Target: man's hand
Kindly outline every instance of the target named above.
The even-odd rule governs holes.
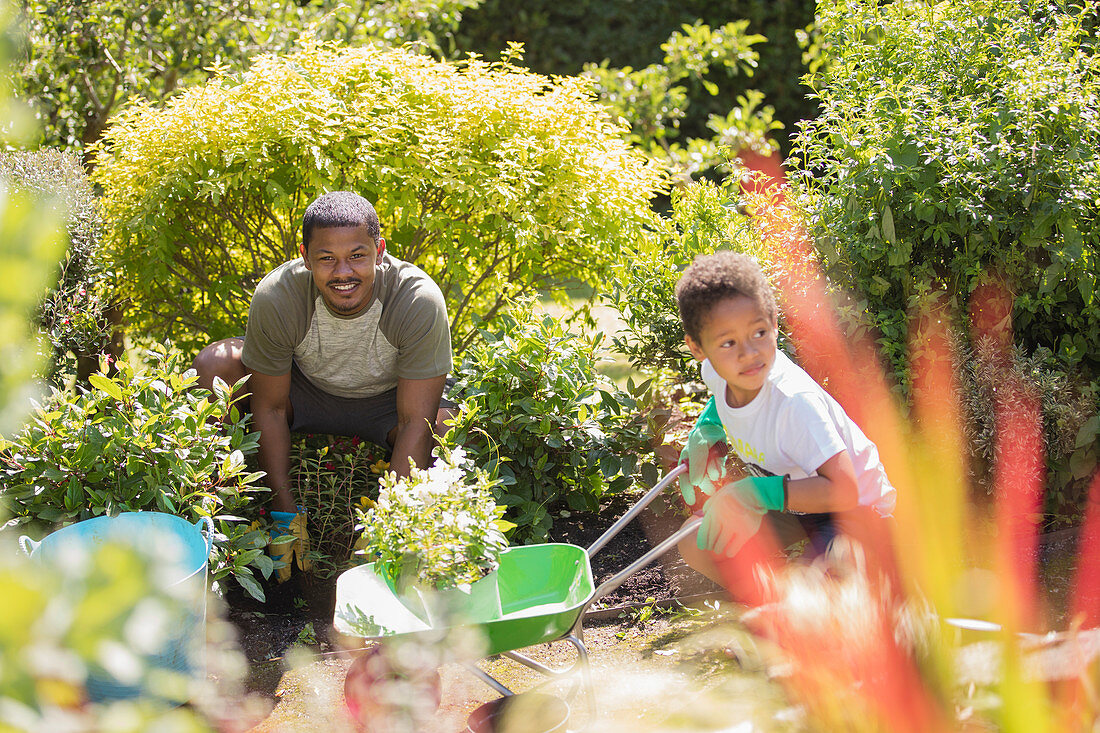
[[[688,471],[680,476],[679,485],[685,503],[690,507],[695,505],[697,498],[696,490],[707,496],[713,495],[716,490],[725,483],[725,457],[728,452],[726,441],[726,435],[716,408],[715,400],[712,396],[688,436],[687,442],[681,453],[680,462],[687,465]]]
[[[781,511],[785,509],[784,477],[780,476],[750,477],[727,484],[712,497],[704,507],[704,516],[697,535],[697,547],[729,557],[735,556],[749,539],[758,532],[767,511]]]
[[[277,533],[273,539],[289,536],[291,538],[268,543],[268,554],[276,560],[281,560],[285,565],[275,570],[278,583],[284,582],[290,577],[292,563],[297,565],[300,570],[309,571],[312,564],[308,556],[310,549],[310,542],[306,525],[306,515],[304,511],[293,512],[270,511]]]

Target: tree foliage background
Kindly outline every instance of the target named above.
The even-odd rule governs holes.
[[[335,41],[353,45],[374,42],[398,45],[409,41],[437,54],[454,47],[449,39],[464,10],[476,6],[480,0],[371,0],[299,2],[292,0],[220,0],[216,2],[177,0],[127,2],[120,0],[33,0],[23,3],[22,24],[26,34],[21,55],[23,63],[15,69],[16,94],[32,101],[42,123],[42,143],[82,152],[100,137],[110,118],[131,96],[163,101],[176,91],[204,81],[214,69],[240,70],[259,54],[291,51],[299,42]]]
[[[753,88],[760,90],[787,132],[777,135],[786,150],[786,137],[797,129],[797,122],[815,115],[815,103],[807,98],[798,80],[805,71],[798,35],[814,22],[815,0],[580,0],[568,3],[534,0],[518,5],[508,0],[486,0],[465,13],[455,35],[458,46],[494,57],[512,41],[525,44],[525,62],[533,71],[556,75],[580,73],[588,62],[599,65],[606,59],[608,67],[635,70],[663,62],[662,43],[684,26],[702,23],[716,29],[734,21],[749,21],[744,33],[764,36],[768,42],[758,45],[759,65],[755,77],[714,75],[710,80],[717,85],[717,94],[711,95],[698,80],[688,84],[692,109],[682,125],[685,137],[711,137],[707,124],[711,114],[725,116],[736,104],[736,97]]]

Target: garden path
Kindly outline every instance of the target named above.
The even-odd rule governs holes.
[[[716,616],[699,617],[682,614],[658,616],[640,624],[634,617],[616,619],[586,629],[585,640],[590,657],[597,714],[589,721],[584,696],[574,702],[570,731],[590,721],[589,731],[660,730],[727,730],[735,722],[754,721],[758,729],[786,709],[782,689],[757,669],[740,669],[738,651],[728,642],[733,637]],[[327,655],[303,661],[281,677],[276,690],[277,702],[270,715],[252,730],[256,733],[280,731],[353,731],[343,703],[344,676],[351,662],[345,655]],[[449,664],[441,667],[442,699],[438,712],[418,729],[451,733],[465,730],[468,716],[480,705],[500,696],[459,665]],[[525,691],[546,680],[537,673],[505,659],[484,660],[479,664],[513,690]],[[528,648],[525,653],[546,665],[570,664],[575,656],[568,646],[558,643]],[[564,683],[554,682],[540,689],[563,696],[568,692]],[[719,634],[726,642],[716,645],[714,635]]]

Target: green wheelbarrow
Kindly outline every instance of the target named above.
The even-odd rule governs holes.
[[[596,588],[593,581],[590,560],[617,534],[687,469],[681,465],[666,475],[588,548],[559,543],[510,547],[500,555],[495,581],[500,604],[475,602],[448,617],[454,624],[478,628],[485,641],[484,656],[502,655],[553,679],[580,673],[580,685],[573,685],[570,700],[582,689],[586,692],[589,721],[594,719],[596,707],[583,635],[584,613],[591,604],[616,589],[632,575],[656,560],[697,528],[701,520],[697,517]],[[395,589],[394,583],[370,563],[346,571],[337,579],[334,629],[352,645],[425,637],[443,631],[429,609]],[[563,668],[550,668],[518,652],[525,647],[559,641],[573,645],[577,660]],[[473,662],[464,666],[494,690],[507,697],[515,694]]]

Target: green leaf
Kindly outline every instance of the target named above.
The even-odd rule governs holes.
[[[882,232],[885,239],[889,244],[895,242],[896,238],[893,213],[891,208],[888,204],[883,211],[882,222]]]
[[[1100,433],[1100,416],[1094,415],[1083,423],[1077,433],[1075,441],[1075,448],[1078,449],[1096,442],[1098,433]]]
[[[238,571],[233,574],[233,576],[249,595],[261,602],[266,602],[265,595],[261,586],[257,580],[252,575],[246,571]]]
[[[1058,228],[1063,237],[1065,255],[1070,262],[1075,262],[1082,257],[1084,243],[1076,222],[1069,214],[1058,219]]]
[[[88,376],[89,381],[92,386],[119,401],[123,401],[123,393],[120,385],[111,379],[98,373],[94,373]]]
[[[1077,479],[1084,479],[1091,475],[1095,470],[1097,466],[1097,456],[1095,450],[1078,450],[1073,452],[1070,458],[1070,468],[1073,476]]]
[[[274,568],[274,563],[271,557],[265,554],[260,554],[254,558],[252,564],[258,568],[265,579],[269,579]]]

